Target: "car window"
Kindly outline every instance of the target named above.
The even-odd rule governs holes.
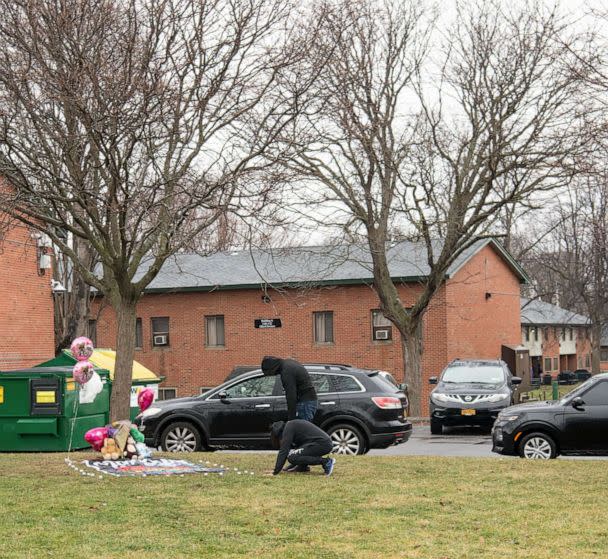
[[[468,383],[491,384],[497,384],[505,381],[505,372],[501,366],[491,365],[482,365],[462,363],[454,363],[447,367],[443,373],[441,380],[448,383]]]
[[[608,405],[608,382],[598,382],[598,383],[583,394],[582,393],[582,398],[586,405],[593,406],[604,405]]]
[[[276,379],[276,376],[261,376],[242,381],[226,389],[225,390],[228,398],[245,398],[264,397],[272,395]]]
[[[311,373],[310,375],[311,381],[318,395],[319,394],[328,393],[332,391],[331,388],[330,379],[329,375],[323,374],[319,374]]]
[[[331,379],[333,386],[333,391],[338,392],[344,392],[361,391],[361,388],[359,384],[353,377],[345,375],[331,375]]]

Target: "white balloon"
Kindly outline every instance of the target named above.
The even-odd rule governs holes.
[[[95,399],[98,394],[102,392],[103,388],[103,383],[98,373],[94,371],[91,379],[80,388],[79,403],[82,404],[92,403]]]

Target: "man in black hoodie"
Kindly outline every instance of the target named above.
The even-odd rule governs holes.
[[[332,474],[335,462],[333,458],[323,457],[332,451],[332,444],[329,436],[318,427],[310,422],[298,419],[286,422],[280,421],[273,424],[271,428],[271,439],[274,447],[279,449],[273,474],[278,476],[287,460],[295,468],[307,468],[312,465],[321,465],[327,477]]]
[[[267,356],[263,358],[261,366],[264,375],[280,375],[287,402],[288,414],[288,420],[301,419],[308,421],[312,421],[318,406],[317,395],[307,370],[297,361],[290,359],[283,359],[271,356]]]

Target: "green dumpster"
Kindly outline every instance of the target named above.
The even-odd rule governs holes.
[[[84,439],[84,434],[90,429],[106,425],[109,420],[109,403],[110,393],[109,370],[96,369],[102,380],[103,388],[92,403],[84,404],[79,403],[79,388],[72,378],[72,367],[46,367],[0,372],[0,451],[64,451],[90,447]]]
[[[131,409],[130,418],[132,421],[139,412],[137,400],[137,396],[140,391],[145,388],[149,388],[154,392],[155,400],[158,398],[158,384],[163,381],[165,377],[158,377],[154,373],[135,360],[133,363],[132,376],[131,399],[130,403]],[[110,383],[113,379],[116,355],[114,350],[108,349],[95,349],[89,360],[94,366],[107,370],[110,374]],[[73,367],[76,361],[69,349],[64,349],[58,356],[50,360],[40,364],[36,367],[49,367],[66,366]]]

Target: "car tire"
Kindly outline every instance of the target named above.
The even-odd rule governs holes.
[[[436,435],[441,435],[443,431],[443,426],[441,422],[436,420],[431,419],[430,424],[430,428],[431,434]]]
[[[199,430],[192,424],[188,422],[175,422],[167,426],[163,431],[161,437],[161,445],[163,450],[167,452],[191,452],[200,451],[202,447],[202,442]]]
[[[556,458],[557,454],[557,448],[554,439],[547,434],[540,432],[534,432],[523,437],[519,446],[519,454],[521,458],[530,459],[542,459],[546,460]]]
[[[327,431],[327,433],[330,437],[333,446],[332,453],[348,455],[361,455],[367,452],[367,441],[359,428],[349,423],[331,425]]]

